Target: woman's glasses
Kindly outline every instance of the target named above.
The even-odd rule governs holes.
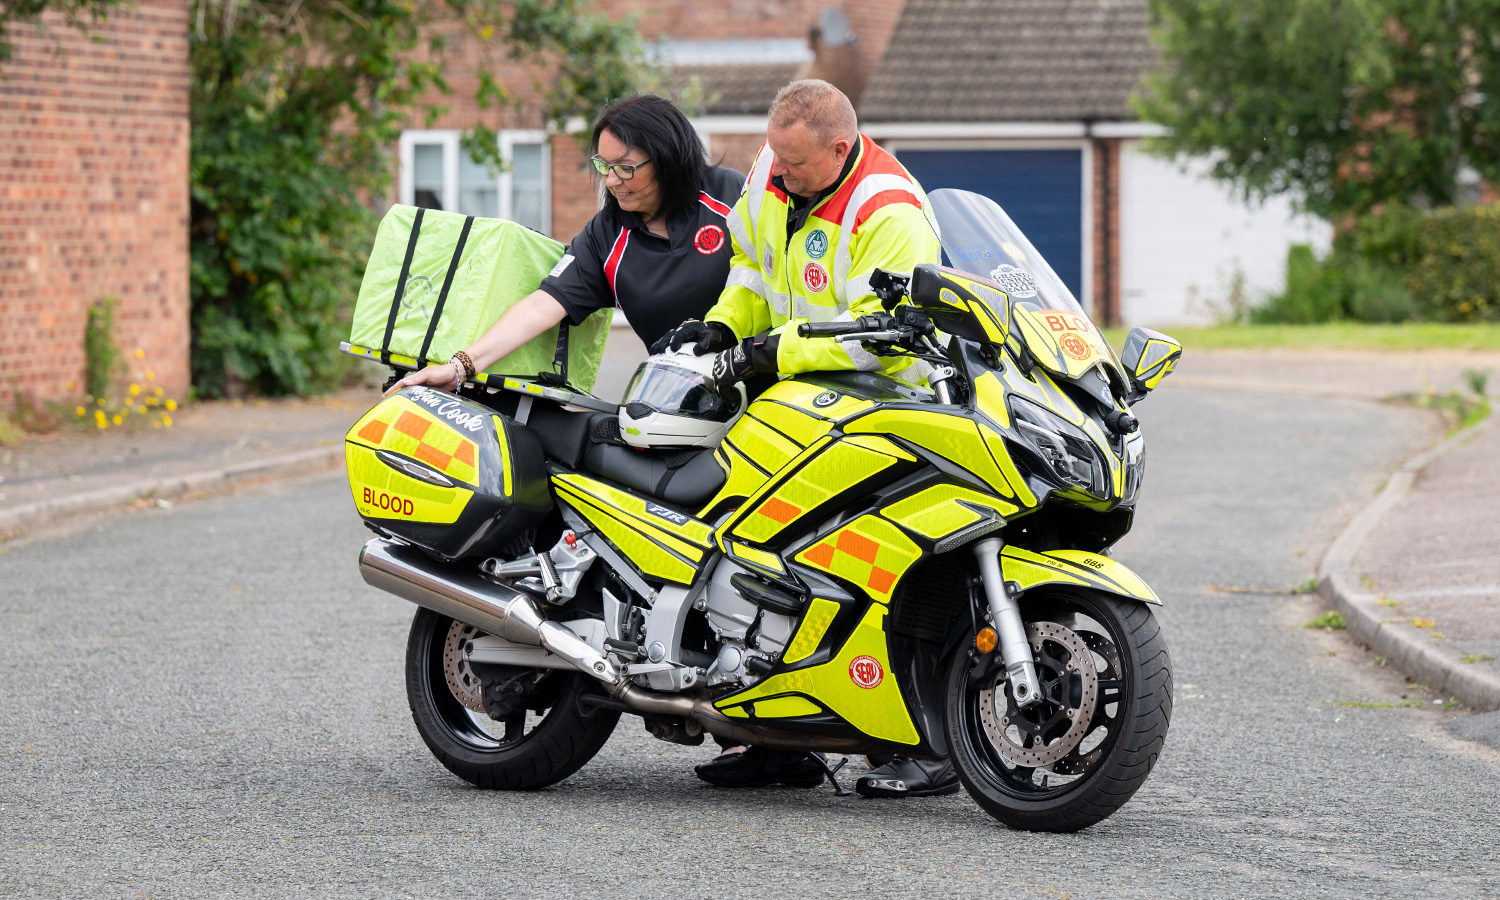
[[[650,158],[636,164],[609,164],[596,155],[589,159],[596,172],[602,176],[612,171],[620,180],[631,180],[634,176],[637,169],[650,163]]]

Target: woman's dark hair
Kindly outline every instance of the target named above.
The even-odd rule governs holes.
[[[659,214],[663,217],[675,216],[691,209],[698,201],[708,163],[706,149],[687,117],[668,100],[654,94],[640,94],[613,102],[607,106],[595,124],[591,135],[591,153],[597,154],[601,133],[607,129],[629,149],[639,148],[651,162],[660,193]],[[606,190],[603,199],[607,208],[618,209],[618,201]]]

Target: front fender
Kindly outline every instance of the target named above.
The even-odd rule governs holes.
[[[1045,584],[1080,585],[1154,605],[1163,605],[1154,592],[1139,576],[1123,565],[1105,556],[1078,550],[1057,550],[1038,552],[1008,545],[1002,549],[1002,570],[1005,581],[1016,583],[1021,591]]]

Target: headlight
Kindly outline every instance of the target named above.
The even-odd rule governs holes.
[[[1145,455],[1145,442],[1144,437],[1137,433],[1126,437],[1126,466],[1125,489],[1121,504],[1129,504],[1135,500],[1143,478]]]
[[[1012,398],[1011,410],[1016,422],[1018,434],[1065,485],[1081,489],[1096,497],[1105,498],[1109,495],[1107,470],[1092,440],[1081,429],[1038,405],[1019,398]]]

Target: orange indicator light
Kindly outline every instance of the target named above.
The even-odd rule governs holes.
[[[997,636],[995,631],[991,628],[985,627],[978,632],[975,639],[975,647],[982,653],[988,654],[996,648],[997,640]]]

